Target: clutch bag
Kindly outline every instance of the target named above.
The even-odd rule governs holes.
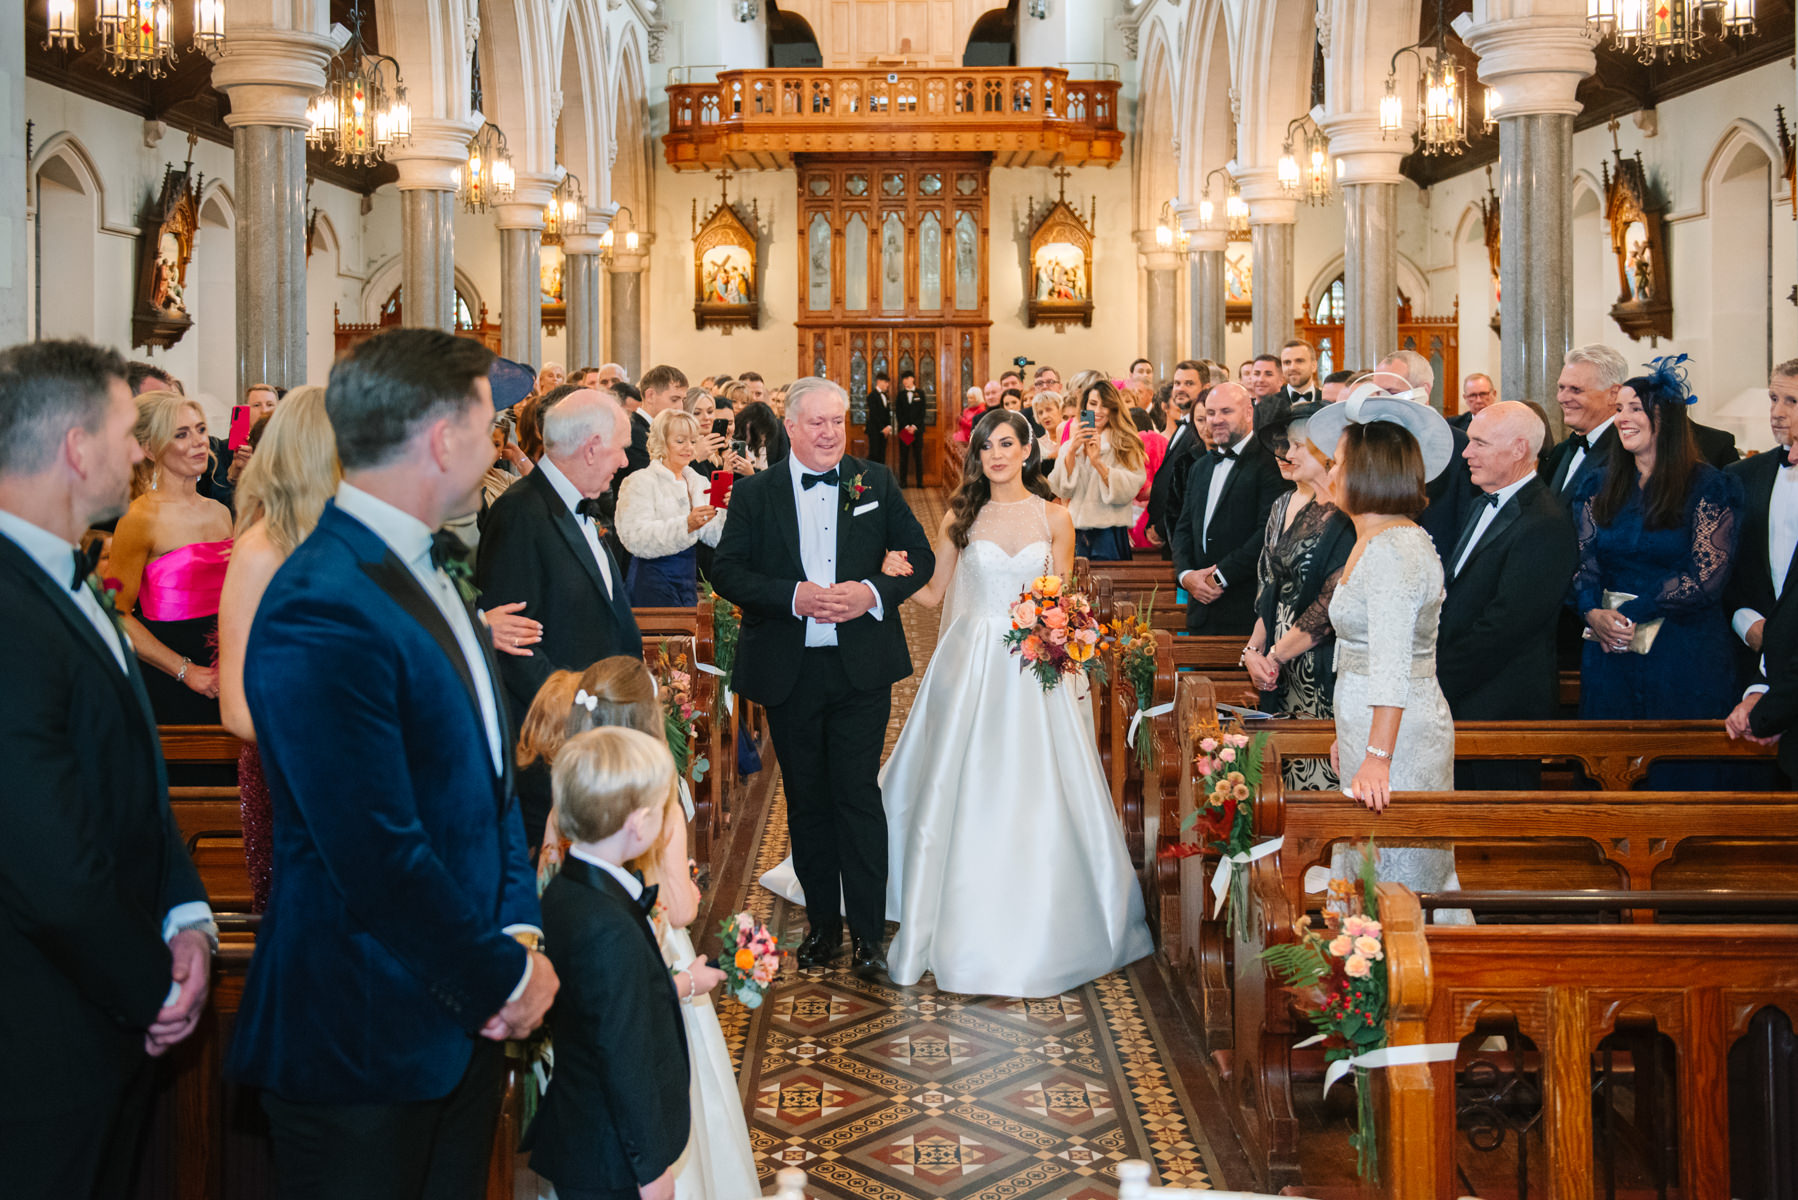
[[[1628,648],[1630,653],[1647,654],[1657,638],[1663,623],[1662,617],[1649,621],[1637,623]],[[1628,601],[1638,598],[1635,594],[1606,590],[1601,593],[1601,607],[1615,611]],[[1582,632],[1585,640],[1597,640],[1589,627]]]

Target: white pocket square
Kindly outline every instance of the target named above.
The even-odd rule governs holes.
[[[852,513],[852,516],[859,516],[876,508],[880,505],[878,501],[871,501],[855,508]]]

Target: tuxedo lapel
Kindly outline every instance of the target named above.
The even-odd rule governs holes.
[[[601,596],[610,596],[607,590],[591,547],[585,538],[574,515],[546,479],[536,472],[527,478],[536,479],[540,498],[544,503],[547,518],[552,528],[574,555]],[[613,569],[614,589],[621,589],[624,583],[617,573],[615,564],[609,564]]]
[[[1526,486],[1501,507],[1485,530],[1473,544],[1466,554],[1465,560],[1457,570],[1452,562],[1448,565],[1453,572],[1451,579],[1458,579],[1486,549],[1494,545],[1502,534],[1521,517],[1523,506],[1532,499],[1530,486]]]
[[[778,472],[773,464],[768,471],[773,478],[770,486],[773,522],[791,555],[800,577],[804,578],[804,566],[801,545],[798,514],[790,471],[783,461]]]
[[[360,562],[361,570],[429,634],[448,658],[463,684],[477,722],[485,738],[485,719],[481,712],[475,682],[460,644],[437,606],[404,563],[389,549],[382,559]],[[490,666],[496,679],[498,670]]]
[[[1755,514],[1753,526],[1757,534],[1749,551],[1755,561],[1764,567],[1770,585],[1772,574],[1771,570],[1770,537],[1772,519],[1771,502],[1780,462],[1783,458],[1783,447],[1775,447],[1773,451],[1756,456],[1749,469],[1743,472],[1747,478],[1746,513]],[[1769,459],[1767,468],[1759,466],[1762,457]]]

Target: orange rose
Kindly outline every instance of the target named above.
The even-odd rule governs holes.
[[[735,953],[734,964],[739,970],[750,971],[755,967],[757,962],[756,956],[750,949],[742,948]]]

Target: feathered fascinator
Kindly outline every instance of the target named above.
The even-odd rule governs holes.
[[[1648,395],[1642,395],[1643,388],[1635,388],[1643,400],[1664,405],[1686,407],[1695,403],[1697,398],[1691,391],[1687,377],[1688,354],[1682,353],[1676,355],[1660,356],[1647,363],[1648,373],[1641,378],[1648,386]]]

